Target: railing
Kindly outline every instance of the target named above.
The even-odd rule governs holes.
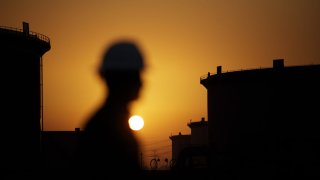
[[[273,69],[273,67],[268,67],[264,68],[260,67],[259,68],[243,69],[239,69],[228,71],[222,71],[221,74],[223,73],[234,72],[248,71],[253,70],[270,69]],[[218,73],[211,73],[209,72],[205,75],[200,76],[200,81],[204,80],[211,76],[211,75],[215,75]],[[285,66],[286,67],[296,67],[307,66],[316,65],[312,63],[312,64],[301,65],[297,65]]]
[[[222,71],[221,74],[223,73],[234,72],[247,71],[252,70],[267,69],[271,69],[269,68],[264,68],[260,67],[260,68],[243,69],[239,69],[228,71]],[[200,81],[204,80],[211,76],[212,75],[218,74],[216,73],[212,73],[208,72],[206,75],[202,75],[200,78]]]
[[[43,41],[44,41],[50,44],[50,40],[49,37],[46,36],[42,34],[31,31],[29,31],[28,37],[37,39]],[[22,29],[10,27],[4,26],[0,26],[0,31],[3,31],[17,34],[18,35],[24,35],[24,33]]]

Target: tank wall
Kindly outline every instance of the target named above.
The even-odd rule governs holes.
[[[17,168],[30,168],[37,165],[40,155],[40,56],[35,53],[33,53],[15,48],[2,47],[0,55],[2,66],[1,74],[2,78],[2,85],[3,93],[1,94],[2,112],[1,124],[2,130],[1,135],[2,145],[4,152],[2,154],[4,163],[7,164],[8,168],[12,167]]]
[[[319,67],[309,71],[298,71],[294,73],[280,74],[259,80],[259,78],[251,81],[238,79],[235,81],[218,81],[207,82],[206,86],[208,91],[208,110],[209,132],[209,139],[211,150],[211,161],[215,172],[220,172],[225,175],[231,172],[237,176],[241,174],[252,175],[252,172],[257,175],[266,174],[278,176],[280,172],[287,175],[292,171],[300,166],[314,174],[319,170],[311,166],[313,162],[320,162],[319,152],[320,148],[319,142],[320,140],[319,125],[320,113],[317,105],[320,101],[320,90],[319,86],[320,72]]]
[[[190,146],[190,136],[175,136],[177,137],[173,137],[172,142],[172,159],[173,159],[177,160],[182,149],[183,150],[185,148]]]
[[[191,145],[207,145],[208,143],[208,126],[201,126],[199,127],[195,127],[191,128]]]

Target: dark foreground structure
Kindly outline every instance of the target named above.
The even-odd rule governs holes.
[[[273,60],[273,68],[258,69],[223,73],[220,65],[217,69],[217,73],[213,75],[208,75],[200,79],[200,83],[207,89],[209,131],[210,165],[210,174],[214,177],[268,179],[276,177],[307,177],[311,176],[320,177],[320,113],[319,109],[320,95],[320,65],[313,65],[285,67],[283,59]]]
[[[39,166],[40,144],[40,134],[41,102],[41,97],[42,93],[41,88],[41,70],[42,56],[51,48],[49,38],[41,34],[29,31],[29,24],[24,22],[23,29],[12,28],[8,27],[0,27],[0,45],[1,73],[1,104],[0,141],[1,151],[0,155],[1,163],[1,168],[17,171],[24,169],[34,169]]]

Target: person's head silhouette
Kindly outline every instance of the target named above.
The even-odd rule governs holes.
[[[108,86],[109,96],[119,98],[128,101],[134,100],[138,98],[140,89],[142,84],[141,77],[141,72],[144,68],[144,64],[143,57],[138,48],[134,43],[130,42],[118,42],[109,47],[104,55],[99,71],[100,76],[105,80]]]

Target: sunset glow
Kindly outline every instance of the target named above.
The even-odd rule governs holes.
[[[216,66],[222,66],[222,71],[267,67],[271,67],[273,59],[284,58],[287,66],[320,63],[320,1],[314,0],[259,0],[226,1],[222,0],[121,0],[65,1],[61,0],[47,1],[35,1],[1,0],[0,13],[0,25],[18,28],[22,28],[22,21],[28,22],[31,30],[50,37],[51,49],[43,57],[43,117],[45,131],[72,131],[76,128],[84,126],[87,121],[106,99],[108,91],[97,72],[105,48],[118,39],[131,39],[136,41],[142,49],[147,67],[143,75],[143,87],[140,94],[140,98],[131,106],[130,113],[138,114],[144,118],[146,126],[135,134],[139,136],[145,155],[144,160],[149,164],[148,154],[153,156],[155,151],[163,157],[171,155],[171,142],[168,136],[180,133],[185,134],[190,134],[190,128],[186,125],[191,119],[197,121],[202,117],[207,118],[207,91],[200,83],[200,76],[210,73],[216,73]]]

